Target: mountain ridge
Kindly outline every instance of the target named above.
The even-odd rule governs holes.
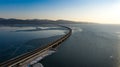
[[[28,19],[22,20],[24,19],[19,19],[9,18],[11,19],[0,18],[0,24],[76,24],[74,23],[79,24],[91,24],[91,22],[79,22],[67,20],[55,20],[41,19]],[[94,24],[93,22],[92,24]]]

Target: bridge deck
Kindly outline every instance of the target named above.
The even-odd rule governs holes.
[[[49,50],[52,48],[54,48],[58,46],[70,36],[72,32],[72,29],[68,28],[69,27],[61,26],[68,29],[70,31],[68,33],[59,39],[54,42],[51,43],[43,47],[40,47],[36,49],[35,50],[22,55],[12,59],[0,64],[0,67],[27,67],[25,66],[31,63],[31,61],[32,61],[36,59],[37,58],[38,58],[44,54]]]

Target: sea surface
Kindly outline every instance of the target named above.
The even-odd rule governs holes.
[[[70,27],[72,30],[72,35],[63,43],[61,45],[55,53],[43,59],[43,60],[39,62],[42,63],[44,67],[120,67],[120,25],[116,25],[94,24],[62,24],[62,25]]]
[[[48,44],[49,43],[53,42],[60,38],[60,37],[64,35],[69,31],[65,29],[64,28],[59,26],[45,25],[40,25],[42,26],[36,25],[38,26],[32,25],[16,25],[12,26],[14,25],[10,26],[9,25],[7,26],[0,26],[0,63],[4,62],[8,60],[16,57],[25,53],[32,51],[37,48],[40,47],[42,47]]]

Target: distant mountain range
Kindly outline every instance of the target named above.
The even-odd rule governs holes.
[[[29,19],[25,20],[19,19],[13,19],[15,18],[10,19],[0,18],[0,24],[74,24],[72,23],[81,24],[79,23],[84,24],[91,24],[88,22],[78,22],[66,20],[55,20],[57,21],[52,20],[48,20],[44,19],[46,20],[41,19],[43,20],[39,19]]]

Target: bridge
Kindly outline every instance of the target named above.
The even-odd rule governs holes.
[[[43,47],[40,47],[32,51],[19,56],[9,60],[0,64],[0,67],[32,67],[32,65],[38,62],[41,58],[41,57],[45,57],[47,53],[51,52],[55,52],[53,51],[57,49],[56,48],[70,36],[72,32],[72,29],[68,27],[62,26],[60,26],[65,28],[68,29],[68,33],[63,36],[55,41],[51,43],[50,43],[47,45]]]

